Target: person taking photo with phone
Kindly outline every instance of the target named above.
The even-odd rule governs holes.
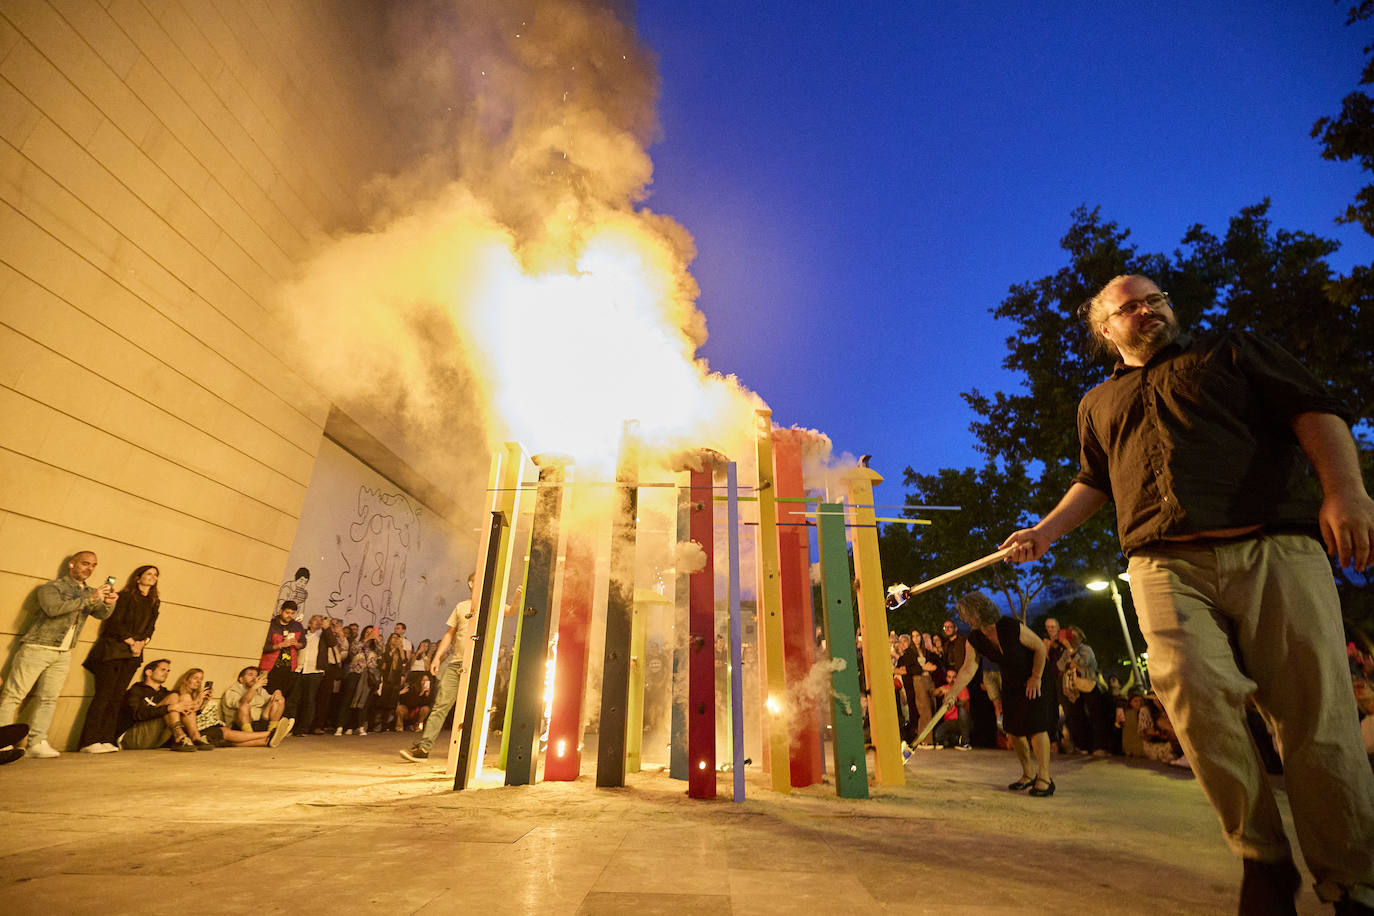
[[[158,619],[160,600],[158,591],[159,569],[151,564],[135,568],[125,586],[118,594],[113,613],[102,622],[98,636],[82,665],[94,676],[94,694],[86,715],[79,745],[83,753],[108,753],[120,750],[116,743],[118,713],[126,689],[142,662],[143,650],[153,633]]]
[[[28,722],[30,728],[27,755],[36,758],[54,758],[60,755],[47,741],[47,733],[59,694],[70,666],[71,652],[88,617],[108,618],[113,612],[118,597],[111,581],[94,588],[86,583],[98,564],[94,551],[81,550],[67,560],[65,574],[38,587],[33,594],[33,607],[19,647],[12,659],[9,674],[0,693],[0,727],[14,723],[21,705],[32,691],[34,699]]]

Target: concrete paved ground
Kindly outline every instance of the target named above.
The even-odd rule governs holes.
[[[721,775],[721,801],[689,801],[683,784],[658,773],[633,774],[624,790],[598,790],[590,773],[577,782],[450,792],[441,757],[425,765],[405,764],[397,754],[411,735],[291,738],[278,749],[224,749],[192,755],[153,751],[22,761],[0,768],[0,912],[9,913],[487,913],[934,913],[1150,914],[1234,912],[1240,868],[1222,842],[1215,818],[1188,772],[1135,760],[1056,759],[1057,796],[1038,800],[1003,788],[1018,772],[1009,751],[919,752],[907,766],[908,785],[865,801],[839,801],[827,785],[783,796],[769,791],[762,773],[750,772],[748,802],[730,803],[728,774]],[[1327,912],[1307,887],[1299,900],[1299,913]]]

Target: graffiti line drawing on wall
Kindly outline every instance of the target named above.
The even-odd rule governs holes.
[[[305,619],[308,596],[307,586],[310,579],[310,570],[305,567],[300,567],[296,571],[294,576],[281,584],[274,609],[274,614],[279,613],[283,602],[289,600],[295,601],[297,608],[296,620]]]
[[[412,551],[419,550],[421,536],[420,511],[402,492],[387,493],[362,484],[359,489],[354,520],[335,538],[345,565],[336,590],[329,595],[328,608],[343,608],[336,614],[348,622],[386,627],[398,618],[405,590],[408,560]]]

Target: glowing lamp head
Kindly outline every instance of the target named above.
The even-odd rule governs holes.
[[[1086,583],[1086,588],[1095,592],[1104,590],[1109,587],[1109,583],[1104,580],[1097,580]]]
[[[558,740],[556,747],[556,755],[559,759],[565,756],[566,746],[566,740]]]
[[[706,761],[701,760],[698,765],[699,770],[704,770],[708,767]]]

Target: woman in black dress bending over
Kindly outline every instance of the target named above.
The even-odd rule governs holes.
[[[957,614],[972,628],[967,643],[973,651],[968,653],[948,695],[956,695],[972,678],[977,668],[979,656],[985,655],[1000,666],[1002,673],[1003,730],[1010,736],[1023,772],[1022,778],[1007,787],[1015,791],[1029,789],[1029,795],[1040,797],[1052,795],[1056,788],[1050,774],[1050,747],[1048,733],[1057,721],[1057,712],[1052,703],[1052,674],[1047,665],[1047,651],[1044,641],[1016,618],[1002,615],[990,598],[974,591],[959,598],[955,606]]]

